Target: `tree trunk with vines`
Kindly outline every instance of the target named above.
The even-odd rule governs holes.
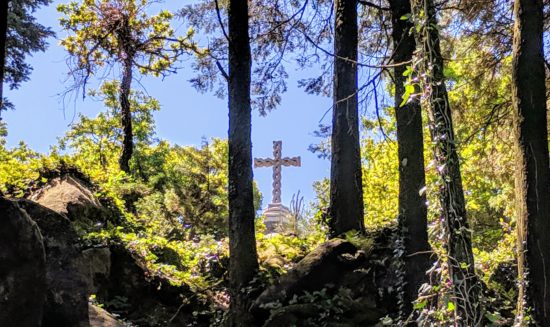
[[[532,309],[533,318],[539,326],[550,326],[550,250],[550,181],[550,170],[548,142],[545,73],[543,46],[543,0],[516,0],[514,8],[515,23],[513,49],[513,93],[514,121],[518,154],[517,159],[516,179],[518,247],[518,269],[520,280],[518,303],[518,317],[522,318],[527,307]]]
[[[358,43],[357,0],[336,0],[335,5],[334,76],[334,94],[331,147],[330,218],[331,235],[335,236],[351,230],[364,231],[364,215],[361,165],[359,135],[357,71]]]
[[[435,6],[432,0],[416,0],[414,7],[416,17],[421,19],[416,23],[420,24],[417,35],[419,44],[421,44],[423,83],[429,111],[431,139],[434,145],[434,155],[439,175],[440,190],[439,194],[442,212],[442,216],[445,227],[447,240],[446,244],[449,273],[453,288],[456,321],[459,326],[478,326],[482,324],[483,314],[481,298],[481,286],[475,273],[474,258],[472,250],[471,231],[468,224],[466,212],[466,207],[452,118],[443,70],[444,64],[441,52]]]
[[[407,316],[413,311],[412,302],[417,299],[420,286],[427,281],[426,271],[430,268],[430,253],[431,248],[428,241],[427,222],[427,209],[425,192],[420,192],[425,186],[425,176],[423,142],[422,115],[420,102],[417,97],[406,99],[402,106],[407,78],[404,74],[407,68],[406,63],[394,67],[395,97],[395,109],[397,128],[397,135],[399,170],[399,213],[398,220],[405,252],[403,256],[405,273],[404,277],[402,315]],[[394,52],[393,56],[395,64],[411,62],[416,48],[415,36],[409,32],[414,27],[410,20],[402,18],[411,15],[411,5],[410,0],[391,0],[390,4]]]

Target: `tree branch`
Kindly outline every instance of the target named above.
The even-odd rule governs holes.
[[[223,34],[227,41],[230,42],[230,40],[227,33],[226,32],[221,16],[218,0],[215,0],[215,4],[217,17]]]
[[[227,81],[229,81],[229,76],[221,64],[217,59],[216,61],[216,65],[220,71],[222,75],[226,80]]]
[[[383,7],[380,5],[378,5],[366,0],[358,0],[358,3],[369,7],[384,11],[388,11],[391,9],[387,7]]]

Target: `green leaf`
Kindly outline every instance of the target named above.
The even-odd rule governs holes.
[[[402,76],[411,76],[413,71],[412,67],[410,64],[409,67],[408,65],[406,69],[402,74]]]
[[[454,311],[456,308],[455,304],[453,302],[449,301],[447,304],[447,310],[450,311]]]
[[[405,87],[405,91],[403,95],[403,99],[399,106],[399,107],[403,107],[407,102],[412,94],[414,94],[415,89],[413,85],[409,84],[406,84]]]
[[[460,263],[460,268],[463,269],[467,269],[469,266],[467,263],[463,262]]]
[[[383,326],[390,326],[394,324],[392,323],[394,323],[392,318],[388,316],[385,316],[385,317],[381,319],[381,322]]]
[[[501,315],[497,312],[493,314],[494,313],[487,312],[485,315],[488,320],[492,323],[494,323],[501,319]]]
[[[414,303],[413,309],[418,310],[423,309],[427,304],[427,300],[423,300],[419,302]]]

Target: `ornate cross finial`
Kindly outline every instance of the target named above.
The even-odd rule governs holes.
[[[281,203],[281,178],[282,180],[281,174],[282,166],[294,166],[301,167],[301,157],[297,157],[287,158],[289,157],[282,158],[282,141],[273,141],[273,158],[264,158],[266,159],[258,158],[254,158],[254,167],[273,167],[273,184],[272,199],[272,203]]]

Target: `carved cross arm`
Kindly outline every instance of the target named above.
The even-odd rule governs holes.
[[[270,167],[274,165],[275,163],[276,162],[272,159],[263,159],[259,158],[261,159],[254,159],[254,166],[255,168],[262,167]]]
[[[282,165],[285,166],[295,166],[300,167],[301,165],[301,157],[293,157],[291,158],[283,158],[282,161]]]

